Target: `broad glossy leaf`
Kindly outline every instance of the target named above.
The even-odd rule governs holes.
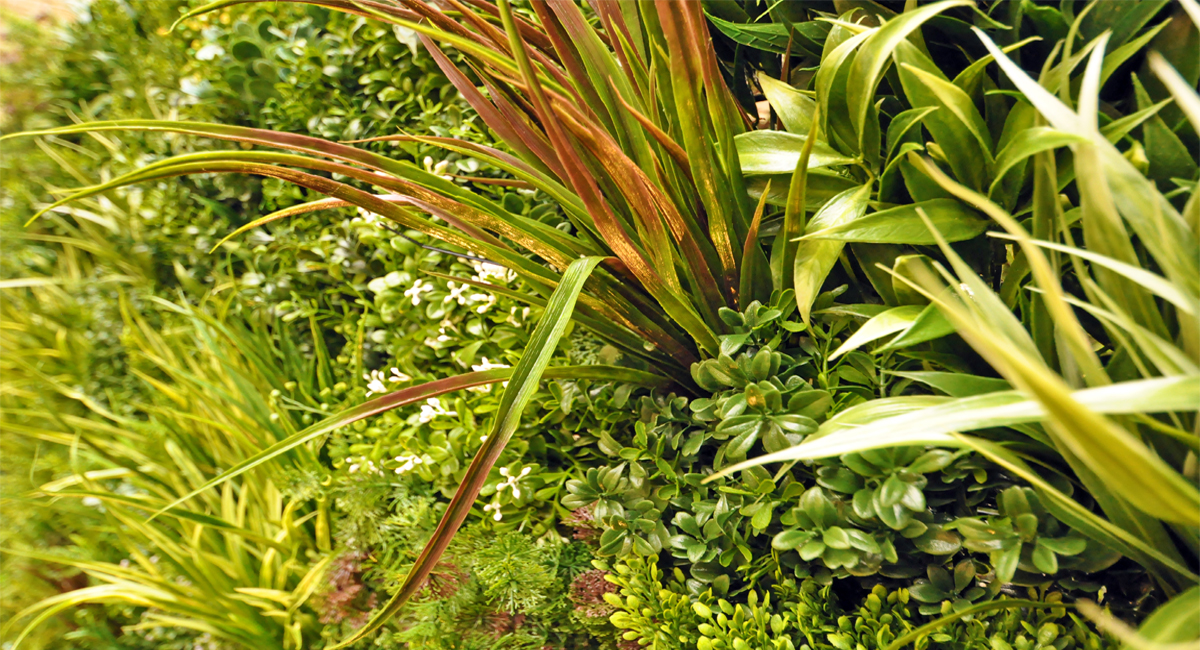
[[[926,21],[951,7],[969,5],[969,0],[943,0],[906,12],[889,20],[876,30],[862,43],[851,67],[847,81],[847,102],[850,109],[851,122],[862,148],[864,129],[870,106],[876,101],[876,89],[895,48]]]
[[[778,22],[760,23],[735,23],[706,12],[706,16],[719,31],[738,43],[775,54],[782,54],[787,51],[789,39],[787,26]],[[815,21],[792,23],[798,37],[792,44],[793,53],[802,54],[800,38],[806,40],[814,46],[823,41],[828,30],[828,25]]]
[[[808,136],[778,131],[751,131],[734,137],[743,175],[754,175],[791,173],[795,170]],[[818,139],[813,145],[808,169],[855,163],[855,158],[842,155]]]
[[[938,107],[938,109],[924,118],[923,124],[932,136],[956,177],[967,185],[977,189],[986,187],[994,164],[987,128],[974,103],[963,91],[946,79],[940,69],[927,57],[907,42],[901,42],[893,54],[904,95],[914,107]]]
[[[797,249],[793,280],[797,303],[803,322],[808,322],[812,305],[819,293],[822,285],[842,251],[844,243],[836,241],[818,240],[804,240]],[[858,188],[847,190],[827,203],[806,227],[809,232],[851,222],[862,217],[866,209],[871,187],[869,183]]]
[[[895,338],[877,350],[879,352],[886,352],[909,347],[955,333],[954,327],[934,304],[928,304],[912,324]]]
[[[765,96],[787,131],[794,134],[809,134],[812,119],[817,106],[815,101],[790,85],[759,72],[758,80]]]
[[[886,310],[867,321],[828,357],[831,360],[875,340],[906,329],[912,325],[923,310],[924,306],[906,305]]]
[[[989,190],[989,196],[994,193],[1008,171],[1025,160],[1042,151],[1048,151],[1073,144],[1087,142],[1088,140],[1079,135],[1060,131],[1050,127],[1034,127],[1020,132],[1007,144],[997,157],[995,177]]]
[[[983,377],[959,373],[926,371],[894,371],[893,374],[926,384],[953,397],[967,397],[1009,390],[1011,386],[1003,379]]]
[[[815,231],[810,228],[803,238],[833,240],[848,242],[883,243],[921,245],[935,244],[937,240],[916,210],[923,209],[937,231],[948,241],[961,241],[974,238],[986,229],[989,222],[977,213],[956,199],[932,199],[916,203],[903,205],[870,214],[851,221]]]
[[[901,142],[910,141],[916,144],[923,144],[919,126],[928,114],[939,109],[935,106],[928,106],[905,110],[894,117],[888,126],[886,143],[887,147],[887,160],[892,160],[897,148]],[[909,135],[914,128],[918,128],[915,134]]]
[[[839,194],[851,188],[858,187],[858,183],[852,179],[832,172],[826,169],[813,169],[807,173],[805,185],[805,209],[811,211],[816,211]],[[793,175],[790,173],[751,177],[747,179],[747,188],[750,198],[757,201],[767,189],[768,183],[770,187],[767,200],[768,204],[777,207],[786,207],[789,191],[790,181]]]

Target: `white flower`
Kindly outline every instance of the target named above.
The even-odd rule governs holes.
[[[373,461],[364,456],[362,456],[350,465],[348,469],[348,473],[356,473],[360,470],[365,470],[374,473],[382,474],[383,470],[378,467]],[[348,457],[346,461],[354,461],[354,457]]]
[[[525,466],[518,475],[511,475],[507,467],[501,467],[499,471],[501,475],[506,479],[497,488],[497,492],[502,491],[507,488],[512,488],[513,495],[514,499],[519,499],[521,495],[518,483],[520,479],[528,475],[532,470],[532,466]]]
[[[368,397],[374,394],[379,393],[387,392],[387,388],[384,382],[385,376],[381,370],[374,370],[367,374],[363,374],[363,379],[368,382],[366,396]]]
[[[468,298],[473,302],[483,302],[483,304],[473,308],[477,313],[481,314],[485,313],[495,304],[497,299],[494,295],[486,294],[473,294]]]
[[[402,465],[394,470],[396,474],[401,474],[412,470],[415,466],[423,463],[424,461],[419,456],[415,455],[407,455],[397,456],[393,459]]]
[[[477,274],[472,279],[479,281],[486,282],[493,280],[497,280],[505,283],[513,280],[517,277],[514,272],[507,268],[493,263],[473,260],[472,264]]]
[[[467,284],[460,284],[450,281],[452,282],[448,282],[449,292],[447,296],[443,300],[444,304],[453,301],[457,301],[459,305],[465,305],[467,301],[467,298],[464,294],[469,287]]]
[[[224,54],[225,50],[219,45],[214,43],[210,43],[200,48],[195,54],[196,60],[205,61],[209,61]]]
[[[506,364],[490,362],[487,357],[482,357],[482,363],[472,366],[472,370],[477,371],[482,371],[494,369],[509,368],[510,366]]]
[[[426,423],[431,421],[437,417],[443,415],[449,415],[447,416],[458,415],[455,411],[446,410],[442,405],[438,398],[429,398],[424,405],[421,406],[421,410],[419,418],[422,423]]]
[[[361,207],[357,207],[357,215],[362,218],[367,224],[376,224],[380,222],[382,218],[381,216],[373,212],[371,212]]]
[[[432,283],[427,283],[420,279],[417,279],[414,283],[412,287],[404,292],[404,295],[412,299],[412,305],[416,306],[420,304],[420,298],[421,294],[429,292],[434,288]]]
[[[484,371],[493,369],[508,368],[511,367],[506,364],[490,362],[487,357],[482,357],[482,363],[471,366],[473,371]],[[492,384],[484,384],[479,386],[469,387],[468,391],[480,393],[490,393],[492,389]],[[507,386],[508,382],[502,382],[502,386]]]
[[[498,502],[494,501],[493,502],[484,506],[485,513],[494,512],[492,516],[495,521],[501,521],[502,515],[500,511],[501,506]]]
[[[406,381],[410,381],[412,377],[400,371],[395,367],[390,368],[391,376],[387,379],[394,383],[398,383]]]

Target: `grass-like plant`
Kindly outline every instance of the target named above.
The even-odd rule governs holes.
[[[284,179],[370,211],[512,270],[540,295],[547,310],[521,363],[514,370],[473,373],[377,400],[270,447],[201,487],[206,489],[346,423],[402,402],[489,381],[510,379],[498,423],[471,467],[439,530],[399,593],[355,638],[373,631],[417,589],[466,514],[538,379],[579,294],[574,319],[631,356],[643,358],[661,372],[687,383],[686,369],[702,355],[718,355],[717,334],[728,331],[719,311],[770,296],[769,261],[757,241],[758,223],[742,183],[733,137],[748,126],[720,75],[699,5],[678,2],[634,7],[601,4],[597,14],[605,29],[597,30],[573,3],[534,3],[540,27],[513,13],[507,2],[454,5],[457,17],[416,0],[399,6],[369,2],[318,3],[416,30],[460,91],[517,155],[467,143],[410,136],[485,160],[556,199],[575,228],[568,233],[517,215],[419,167],[318,138],[218,125],[152,121],[94,123],[53,130],[54,134],[125,129],[179,132],[296,151],[306,155],[257,151],[226,151],[173,157],[65,198],[62,203],[132,183],[192,173],[243,172]],[[489,92],[486,98],[438,49],[435,41],[448,43],[464,54]],[[629,370],[590,368],[597,378],[655,383],[661,381]],[[246,227],[330,204],[320,203],[271,214]],[[240,3],[219,1],[189,15]],[[375,194],[338,178],[377,188]]]
[[[1155,120],[1162,103],[1100,125],[1096,100],[1106,79],[1155,35],[1132,30],[1108,53],[1109,34],[1072,48],[1089,4],[1035,82],[1005,54],[1029,44],[1015,40],[1002,49],[976,29],[987,53],[950,79],[920,37],[922,25],[971,2],[944,0],[903,11],[821,18],[828,27],[811,91],[760,78],[765,94],[788,132],[756,131],[726,85],[699,2],[595,3],[593,14],[570,2],[534,2],[532,15],[516,15],[507,2],[311,0],[315,4],[414,29],[442,69],[512,153],[451,139],[402,134],[393,138],[432,144],[486,161],[557,201],[572,227],[552,229],[413,165],[319,138],[211,124],[146,121],[94,123],[43,132],[57,135],[108,130],[171,131],[295,152],[229,150],[170,158],[63,199],[56,205],[132,183],[194,173],[250,173],[287,180],[331,197],[271,214],[234,233],[305,211],[352,204],[512,270],[531,288],[546,313],[516,369],[478,372],[400,391],[275,442],[179,499],[194,497],[349,422],[390,407],[479,383],[509,380],[498,418],[436,533],[392,601],[340,648],[378,629],[422,584],[468,511],[539,379],[568,318],[689,389],[688,368],[705,357],[721,358],[720,337],[732,333],[724,314],[790,291],[805,322],[826,280],[850,250],[883,306],[835,356],[896,333],[885,349],[898,350],[958,332],[1016,391],[946,399],[929,410],[910,410],[915,401],[874,400],[842,412],[802,445],[724,469],[725,473],[768,462],[804,460],[899,444],[970,447],[1032,484],[1052,515],[1093,540],[1144,564],[1169,594],[1197,582],[1187,560],[1199,542],[1200,498],[1194,483],[1198,340],[1197,201],[1193,195],[1180,210],[1112,144]],[[989,286],[949,243],[976,240],[994,225],[1015,243],[1002,287]],[[1200,117],[1194,92],[1160,61],[1155,69],[1193,123]],[[665,379],[622,368],[559,370],[649,385]],[[769,252],[759,244],[766,203],[784,208]],[[1024,101],[1009,103],[985,70],[997,63]],[[960,431],[1008,426],[1019,436],[994,440]],[[1104,517],[1062,489],[1073,480],[1087,490]],[[913,377],[932,386],[973,378],[926,373]],[[457,69],[439,48],[448,44],[464,56],[471,70]],[[1059,193],[1072,184],[1080,207],[1065,210]],[[255,0],[222,0],[190,15]],[[1063,270],[1081,289],[1082,299],[1064,289]],[[1072,150],[1069,166],[1054,157],[1063,146]],[[881,112],[899,103],[884,130]],[[1085,326],[1075,307],[1099,321]],[[1017,562],[1009,552],[997,570]]]
[[[874,28],[851,22],[852,14],[835,21],[814,84],[814,99],[767,82],[763,86],[780,114],[817,115],[835,153],[858,156],[880,175],[880,200],[909,199],[900,206],[814,231],[811,223],[804,240],[907,245],[935,244],[944,262],[896,258],[895,264],[874,264],[896,295],[903,291],[929,306],[923,309],[898,304],[866,321],[839,353],[900,333],[876,352],[898,349],[927,321],[922,314],[933,309],[1015,390],[973,394],[967,373],[900,373],[948,394],[932,407],[899,397],[871,400],[838,414],[801,445],[724,468],[717,477],[762,464],[818,459],[871,449],[910,444],[970,448],[1031,484],[1050,513],[1078,532],[1144,566],[1168,596],[1197,585],[1194,566],[1200,498],[1196,485],[1196,409],[1200,392],[1198,227],[1200,208],[1193,181],[1176,181],[1191,189],[1165,193],[1135,157],[1116,148],[1135,125],[1164,139],[1164,150],[1150,154],[1160,162],[1182,144],[1156,115],[1169,100],[1116,119],[1099,114],[1101,89],[1116,69],[1166,26],[1118,35],[1106,30],[1075,50],[1072,41],[1098,3],[1077,14],[1068,39],[1055,45],[1038,80],[1028,75],[1003,50],[978,29],[972,31],[988,52],[951,81],[905,34],[947,1],[895,16]],[[992,285],[947,242],[956,227],[929,208],[948,200],[959,210],[975,211],[1003,229],[990,235],[1011,246],[1003,284]],[[971,94],[980,83],[996,86],[982,71],[993,60],[1023,99],[1007,113],[981,115]],[[1200,97],[1162,57],[1152,51],[1146,59],[1194,130],[1200,128]],[[888,158],[869,164],[879,148],[876,103],[869,89],[885,74],[911,107],[893,116],[887,131]],[[1003,531],[989,530],[977,541],[1005,551],[992,554],[997,573],[1011,575],[1022,548],[1005,544]],[[764,135],[756,134],[751,161],[799,154],[800,146],[770,148]],[[1038,566],[1052,566],[1053,550],[1036,548],[1033,557]],[[987,123],[1004,125],[997,146]],[[1200,10],[1193,1],[1182,5],[1195,22]],[[1008,428],[1002,436],[963,433]]]

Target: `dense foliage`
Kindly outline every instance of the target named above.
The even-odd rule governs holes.
[[[28,155],[5,157],[4,348],[3,456],[5,587],[6,638],[31,647],[691,648],[1099,648],[1196,640],[1200,622],[1197,582],[1198,230],[1200,10],[1194,2],[672,3],[341,3],[216,5],[168,28],[183,4],[98,1],[52,45],[33,27],[4,73],[23,90],[3,130],[39,130],[46,140],[5,140]],[[25,229],[47,192],[62,198]]]

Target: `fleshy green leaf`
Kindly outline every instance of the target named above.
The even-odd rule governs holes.
[[[976,237],[986,229],[989,222],[973,210],[955,199],[932,199],[918,203],[903,205],[873,213],[849,222],[841,223],[822,230],[808,231],[803,239],[822,239],[849,242],[927,245],[936,243],[936,239],[916,210],[923,209],[942,237],[948,241],[962,241]]]

